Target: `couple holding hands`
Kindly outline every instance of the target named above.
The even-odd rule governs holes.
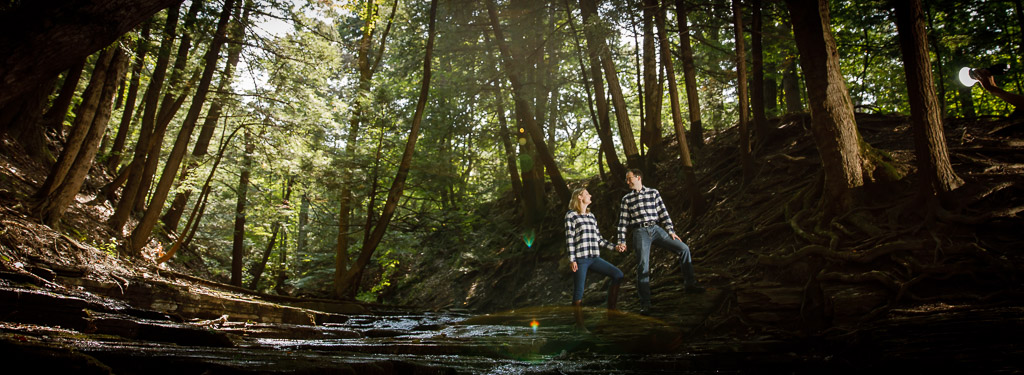
[[[600,257],[600,248],[622,252],[626,250],[627,230],[632,229],[631,246],[637,255],[637,289],[640,301],[640,314],[647,315],[650,309],[650,269],[649,256],[652,243],[678,254],[686,293],[702,293],[705,289],[697,284],[689,248],[676,234],[670,217],[658,190],[643,186],[641,170],[631,169],[626,175],[626,181],[631,191],[622,197],[617,228],[617,245],[613,245],[600,236],[594,215],[588,210],[592,198],[585,188],[577,189],[573,192],[565,218],[566,240],[571,268],[574,274],[573,304],[577,328],[584,331],[581,304],[588,269],[612,278],[608,298],[608,309],[615,312],[620,283],[624,275],[622,271]]]

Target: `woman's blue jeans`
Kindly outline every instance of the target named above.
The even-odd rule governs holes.
[[[582,299],[587,274],[588,270],[610,277],[612,280],[610,285],[614,285],[619,284],[624,276],[623,272],[613,265],[599,257],[591,257],[589,258],[580,258],[576,259],[577,266],[577,270],[574,274],[574,285],[573,302],[578,301]]]

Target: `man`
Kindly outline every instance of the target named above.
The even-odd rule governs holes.
[[[632,229],[632,247],[638,257],[637,272],[637,289],[641,304],[641,314],[648,315],[650,307],[650,249],[652,243],[672,251],[678,255],[686,293],[704,293],[704,288],[698,285],[695,276],[689,248],[676,234],[670,217],[658,190],[643,186],[642,181],[642,171],[632,168],[626,175],[626,181],[631,190],[622,198],[618,223],[618,241],[617,250],[622,251],[626,249],[627,230]]]

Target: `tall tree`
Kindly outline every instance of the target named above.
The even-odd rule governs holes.
[[[388,37],[397,7],[397,0],[393,2],[390,15],[383,33],[379,40],[375,63],[371,61],[371,49],[375,35],[377,14],[378,10],[375,2],[371,0],[366,5],[366,12],[363,16],[364,21],[361,38],[358,44],[356,55],[357,70],[359,75],[354,109],[349,122],[349,131],[345,146],[345,155],[351,158],[355,153],[361,126],[367,121],[367,113],[371,95],[371,81],[377,71],[384,52]],[[344,298],[346,291],[340,288],[348,286],[338,281],[343,278],[348,267],[349,229],[350,225],[353,196],[349,182],[352,178],[352,171],[350,167],[343,167],[340,171],[341,188],[340,192],[337,242],[335,246],[335,277],[336,295]]]
[[[512,112],[519,140],[520,175],[523,183],[523,221],[528,226],[532,226],[541,221],[547,212],[547,195],[545,189],[545,163],[540,162],[543,157],[537,143],[538,139],[543,141],[543,119],[545,114],[540,111],[527,111],[517,102],[520,100],[531,103],[534,109],[543,109],[547,89],[537,73],[544,68],[543,60],[538,57],[546,52],[545,20],[549,8],[541,0],[514,0],[507,3],[507,21],[510,27],[507,43],[511,54],[517,57],[514,67],[519,73],[520,91],[513,94]],[[499,51],[495,66],[501,72],[501,56]],[[528,127],[525,121],[531,121],[538,126],[535,130]],[[496,41],[487,36],[486,40],[496,45]],[[535,131],[541,136],[535,136],[529,132]]]
[[[618,76],[606,38],[608,31],[598,16],[598,0],[580,0],[580,5],[586,39],[591,58],[600,62],[612,101],[619,130],[620,138],[627,160],[627,164],[635,168],[641,167],[639,152],[635,139],[630,121],[626,103]]]
[[[185,226],[169,250],[164,253],[156,262],[161,263],[170,259],[180,248],[189,246],[197,230],[206,207],[209,195],[211,191],[211,184],[225,152],[238,131],[246,127],[244,125],[236,127],[233,131],[222,138],[220,147],[205,181],[195,202],[194,207],[187,220]]]
[[[278,233],[285,232],[284,225],[279,217],[272,225],[271,235],[263,254],[258,262],[253,265],[250,269],[251,278],[249,289],[253,290],[257,290],[273,250],[277,242]],[[282,201],[282,207],[287,207],[290,205],[289,200],[295,178],[296,177],[292,176],[287,179]],[[284,234],[282,233],[281,249],[282,252],[287,246],[283,238]]]
[[[758,140],[763,140],[769,131],[765,110],[766,110],[765,77],[763,39],[762,0],[751,0],[752,15],[751,32],[751,67],[752,77],[751,82],[752,90],[752,95],[751,106],[753,118],[755,134]]]
[[[430,4],[428,34],[424,62],[424,71],[420,91],[409,134],[400,164],[381,213],[372,232],[363,245],[358,258],[355,263],[342,278],[336,278],[335,282],[339,284],[335,290],[350,291],[349,297],[355,294],[365,268],[382,239],[387,228],[394,215],[395,210],[405,188],[405,183],[411,168],[412,160],[429,92],[431,73],[432,56],[436,32],[435,26],[437,9],[437,0],[431,0]]]
[[[588,54],[589,58],[585,59],[578,38],[569,0],[566,0],[567,19],[575,39],[581,76],[587,94],[588,108],[591,112],[592,121],[596,129],[600,142],[600,148],[598,158],[600,167],[600,154],[604,154],[611,174],[616,177],[611,179],[614,184],[623,184],[618,176],[625,176],[626,170],[620,161],[613,141],[610,126],[609,109],[601,75],[601,68],[595,50],[588,48]],[[594,92],[592,100],[590,89],[593,85]],[[590,61],[589,65],[584,63],[584,60]],[[597,110],[593,109],[596,104]]]
[[[238,186],[236,190],[236,195],[237,199],[235,208],[232,249],[231,285],[242,286],[242,275],[245,253],[245,235],[246,213],[248,194],[252,164],[252,154],[255,148],[253,142],[251,133],[246,129],[243,136],[244,148],[241,169]]]
[[[657,55],[655,51],[654,21],[655,13],[661,11],[658,0],[644,0],[643,11],[643,83],[643,105],[645,117],[643,126],[645,131],[641,133],[646,135],[647,140],[642,136],[642,140],[648,147],[650,151],[648,157],[649,165],[665,158],[662,142],[661,121],[662,117],[661,112],[662,92],[658,72]],[[675,79],[670,79],[671,83]]]
[[[55,76],[41,83],[36,87],[22,95],[11,100],[0,106],[0,133],[5,133],[20,144],[27,155],[34,159],[44,163],[53,161],[47,151],[45,129],[40,122],[47,100],[57,81],[57,77]],[[63,136],[58,131],[57,136]]]
[[[149,49],[149,34],[151,23],[152,22],[148,21],[143,24],[137,43],[135,58],[132,68],[127,97],[118,129],[109,152],[109,157],[106,164],[109,170],[116,170],[120,164],[125,144],[130,130],[137,99],[143,69],[146,63],[145,59]]]
[[[523,88],[518,74],[515,70],[516,65],[515,61],[516,57],[512,55],[504,36],[493,0],[488,0],[486,4],[490,21],[495,37],[494,41],[498,45],[501,56],[501,63],[511,83],[515,103],[519,112],[524,114],[522,124],[536,146],[542,162],[545,166],[551,179],[552,183],[562,202],[568,202],[570,197],[568,187],[552,155],[545,144],[544,136],[533,115],[534,111],[531,104],[524,98]]]
[[[252,8],[252,0],[248,0],[243,4],[240,0],[234,10],[235,15],[229,39],[232,43],[228,48],[227,61],[221,74],[215,91],[217,98],[211,104],[208,110],[187,165],[182,170],[179,178],[181,183],[185,182],[194,169],[198,166],[199,161],[206,157],[209,150],[209,146],[218,122],[220,120],[224,105],[229,95],[228,89],[234,77],[234,72],[239,62],[245,35],[244,31]],[[172,231],[176,230],[186,205],[193,191],[192,187],[187,187],[182,191],[176,193],[169,208],[161,219],[167,229]],[[239,14],[244,5],[245,11]]]
[[[855,202],[853,188],[863,186],[862,162],[852,103],[840,70],[837,48],[830,27],[828,0],[785,0],[792,18],[792,25],[798,48],[801,66],[805,77],[811,113],[811,128],[822,162],[824,174],[824,189],[821,201],[821,210],[824,218],[834,217],[849,210]]]
[[[68,173],[75,161],[80,150],[83,146],[97,112],[102,104],[101,100],[107,71],[114,55],[114,48],[108,48],[100,53],[94,63],[92,75],[89,83],[81,96],[82,104],[77,108],[76,118],[64,144],[60,155],[48,174],[42,185],[32,197],[38,199],[43,199],[54,193],[67,177]]]
[[[701,119],[701,108],[697,90],[696,77],[696,73],[687,15],[689,10],[685,0],[676,0],[676,12],[680,38],[680,52],[683,69],[688,105],[690,131],[689,142],[696,148],[703,146],[703,125]]]
[[[927,34],[924,24],[924,17],[921,0],[901,0],[892,2],[895,12],[911,111],[911,120],[915,143],[915,152],[919,173],[919,180],[921,191],[925,196],[944,195],[963,184],[963,180],[954,172],[949,159],[943,131],[940,107],[936,96],[928,49]]]
[[[58,96],[44,115],[41,120],[42,127],[59,135],[62,135],[64,122],[67,117],[68,111],[74,98],[78,84],[85,66],[86,60],[82,59],[80,62],[69,68],[64,77]]]
[[[787,59],[784,68],[782,81],[783,87],[783,94],[787,113],[799,113],[804,111],[802,96],[800,92],[800,80],[798,75],[797,62],[797,57]]]
[[[175,59],[167,83],[167,87],[162,89],[164,95],[156,115],[156,121],[149,139],[148,149],[142,173],[134,176],[141,181],[135,198],[133,212],[143,212],[146,208],[146,198],[156,175],[164,143],[166,132],[171,122],[186,100],[194,83],[197,71],[192,73],[186,84],[185,76],[188,72],[187,65],[191,51],[193,36],[199,31],[196,26],[196,21],[204,0],[194,0],[189,8],[182,25],[182,30]]]
[[[750,181],[753,176],[753,162],[751,152],[751,148],[749,124],[749,107],[746,64],[745,38],[743,33],[742,8],[740,0],[732,0],[732,9],[734,17],[734,29],[736,52],[737,90],[738,95],[739,131],[739,150],[744,182]]]
[[[42,199],[34,209],[35,213],[47,225],[56,226],[65,211],[79,191],[92,165],[111,113],[112,100],[115,94],[117,84],[124,72],[127,59],[119,45],[111,46],[101,54],[98,60],[88,87],[86,100],[80,108],[70,137],[63,150],[57,164],[51,172],[43,186],[35,195]]]
[[[514,147],[512,143],[512,135],[508,129],[507,118],[505,112],[504,97],[500,86],[495,86],[495,92],[494,99],[498,121],[499,133],[502,141],[506,156],[506,161],[513,193],[516,201],[522,203],[522,192],[523,188],[522,183],[517,166]]]
[[[200,81],[188,112],[181,126],[177,138],[165,165],[149,205],[139,223],[133,231],[128,243],[129,253],[138,254],[150,236],[174,182],[193,130],[201,112],[211,83],[213,74],[217,67],[217,61],[221,48],[226,40],[227,25],[231,15],[233,6],[235,0],[225,0],[213,39],[204,57],[205,63]]]
[[[140,188],[141,179],[149,149],[149,145],[155,122],[160,91],[164,82],[179,18],[180,4],[168,9],[161,44],[158,51],[158,56],[143,99],[143,115],[137,141],[133,151],[133,159],[120,174],[124,177],[120,176],[103,189],[111,192],[115,191],[118,184],[124,184],[120,198],[117,203],[113,214],[109,217],[107,222],[116,231],[120,232],[130,216],[135,205],[135,199]]]
[[[675,79],[676,75],[668,40],[665,13],[667,6],[657,10],[655,19],[658,33],[662,65],[665,69],[669,84],[670,102],[673,121],[680,150],[682,168],[681,172],[686,190],[690,198],[690,211],[691,217],[696,217],[702,214],[706,208],[706,203],[698,188],[683,121],[681,114],[681,105],[678,92],[678,86]]]

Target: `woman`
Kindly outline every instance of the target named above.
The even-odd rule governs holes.
[[[615,311],[620,283],[623,276],[622,271],[600,257],[600,247],[611,250],[616,248],[612,244],[600,236],[595,217],[588,208],[591,202],[591,196],[585,188],[581,188],[574,191],[570,200],[569,209],[565,216],[566,240],[571,268],[574,273],[574,283],[573,304],[577,330],[585,332],[581,305],[587,271],[590,270],[607,276],[612,279],[609,287],[608,306],[609,311]]]

